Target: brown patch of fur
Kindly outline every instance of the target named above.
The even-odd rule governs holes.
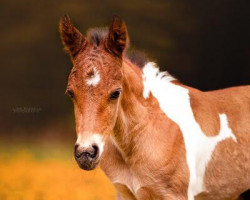
[[[237,199],[238,196],[250,188],[250,86],[245,87],[237,87],[214,91],[206,93],[213,96],[214,100],[212,103],[217,110],[217,114],[224,113],[227,115],[229,127],[231,128],[237,139],[237,144],[231,139],[224,140],[218,144],[208,165],[205,175],[205,184],[208,191],[199,195],[197,199],[212,199],[216,200],[225,199]]]
[[[208,136],[215,136],[219,134],[220,128],[220,121],[218,113],[218,110],[214,104],[213,99],[213,97],[202,92],[191,88],[189,88],[190,103],[192,108],[195,119],[200,126],[203,132],[204,133]]]

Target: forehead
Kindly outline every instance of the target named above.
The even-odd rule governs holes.
[[[95,86],[100,83],[101,84],[106,84],[104,85],[110,84],[113,82],[121,80],[121,70],[122,60],[112,55],[106,51],[94,46],[95,47],[88,47],[85,51],[80,54],[74,62],[74,65],[72,69],[70,74],[68,83],[73,84],[77,86],[84,86],[82,85],[89,86]],[[90,83],[92,82],[93,84]]]

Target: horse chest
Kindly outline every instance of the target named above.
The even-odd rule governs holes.
[[[135,174],[129,167],[123,159],[120,153],[116,147],[110,139],[107,143],[103,153],[103,158],[101,162],[101,167],[110,180],[112,184],[114,184],[118,193],[130,193],[128,194],[133,197],[126,199],[135,199],[136,193],[141,186],[139,181]]]
[[[110,177],[111,182],[113,183],[120,193],[122,193],[126,196],[133,196],[133,198],[131,197],[132,199],[136,197],[136,194],[138,190],[139,190],[141,186],[139,181],[137,177],[133,174],[133,172],[126,167],[124,166],[125,167],[116,171],[113,171],[113,173]],[[118,189],[117,187],[118,185]]]
[[[108,167],[103,167],[102,165],[102,168],[110,180],[111,182],[115,187],[117,191],[118,197],[120,194],[121,198],[121,199],[132,200],[158,199],[166,199],[165,196],[158,196],[164,194],[168,197],[172,196],[171,195],[169,191],[164,186],[159,183],[158,184],[154,184],[150,183],[151,187],[148,185],[149,181],[149,180],[144,179],[148,176],[148,172],[144,173],[140,171],[139,176],[137,170],[136,172],[132,170],[125,164],[120,163],[120,165],[117,165],[119,163],[115,160],[114,159],[112,163],[116,163],[116,165],[112,165]],[[162,193],[161,194],[157,194],[156,195],[155,190],[157,187],[157,191],[161,191]],[[178,198],[181,199],[183,198]]]
[[[126,177],[120,177],[118,176],[116,181],[119,183],[123,184],[124,185],[125,185],[135,196],[137,191],[140,187],[140,185],[138,180],[135,176],[131,175],[129,176],[125,179],[124,178]],[[130,180],[127,178],[130,177]]]

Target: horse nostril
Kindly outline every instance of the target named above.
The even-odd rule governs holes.
[[[79,146],[77,143],[74,148],[74,151],[76,151]]]
[[[75,156],[76,158],[80,158],[82,156],[83,152],[80,151],[78,147],[80,146],[77,144],[76,143],[74,150]]]
[[[97,145],[92,145],[93,151],[92,155],[90,156],[93,158],[95,158],[98,154],[99,153],[99,149]]]

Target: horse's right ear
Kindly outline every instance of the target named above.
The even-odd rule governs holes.
[[[59,30],[62,42],[66,50],[70,55],[73,59],[86,45],[86,40],[84,36],[80,33],[80,31],[75,28],[68,15],[65,15],[60,19],[59,24]]]

